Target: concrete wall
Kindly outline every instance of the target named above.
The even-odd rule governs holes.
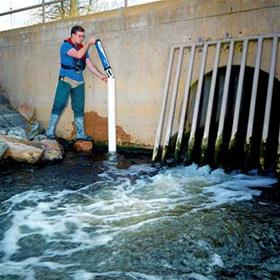
[[[79,24],[85,27],[87,36],[95,36],[101,39],[116,77],[117,103],[117,140],[119,144],[129,143],[144,146],[153,146],[160,112],[169,53],[171,46],[175,44],[185,44],[205,40],[212,40],[230,37],[237,38],[252,35],[276,33],[280,31],[280,0],[181,0],[163,1],[81,17],[74,19],[42,24],[10,31],[0,32],[0,83],[6,92],[13,105],[23,102],[33,105],[36,109],[37,118],[46,127],[52,104],[58,76],[59,64],[59,48],[63,39],[69,36],[69,31],[74,24]],[[85,74],[86,84],[86,130],[97,140],[107,140],[107,106],[106,85],[95,77],[87,70]],[[58,126],[58,135],[68,138],[72,137],[74,132],[72,112],[69,105]],[[102,68],[95,50],[91,49],[90,54],[97,66]],[[266,59],[262,69],[268,69],[270,55],[265,54]],[[276,77],[280,77],[278,62]]]

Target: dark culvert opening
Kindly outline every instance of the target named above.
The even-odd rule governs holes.
[[[230,143],[231,137],[238,83],[240,66],[232,66],[230,80],[228,97],[221,148],[219,151],[215,150],[223,93],[226,71],[226,67],[222,67],[218,69],[210,128],[207,150],[203,151],[201,149],[210,89],[211,84],[212,72],[205,75],[202,90],[202,94],[200,103],[198,125],[195,136],[195,143],[191,154],[191,161],[201,164],[209,164],[214,167],[222,166],[227,169],[241,169],[244,171],[260,167],[264,170],[275,170],[276,166],[279,132],[280,114],[279,110],[280,98],[279,94],[280,90],[280,83],[275,77],[274,82],[268,137],[264,152],[262,152],[262,135],[264,120],[269,74],[261,70],[259,76],[252,136],[250,140],[250,151],[246,150],[246,135],[247,131],[253,82],[254,68],[246,66],[245,70],[237,134],[235,138],[234,145],[230,148]],[[192,86],[191,95],[196,94],[198,81]],[[193,107],[195,100],[194,95],[189,105],[189,109]],[[186,121],[187,126],[191,121],[188,114]]]

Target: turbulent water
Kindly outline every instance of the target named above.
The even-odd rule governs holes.
[[[169,168],[151,165],[145,157],[134,159],[121,156],[105,158],[100,158],[68,154],[61,164],[37,167],[21,165],[9,168],[0,167],[0,279],[71,279],[76,280],[99,279],[145,279],[149,280],[170,279],[280,279],[280,202],[275,197],[279,189],[273,185],[277,182],[276,178],[242,174],[237,172],[225,173],[222,169],[212,170],[207,166],[199,167],[195,165]]]

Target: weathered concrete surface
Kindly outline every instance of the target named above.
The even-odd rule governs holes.
[[[93,35],[101,39],[109,58],[116,77],[117,103],[117,124],[119,128],[118,143],[127,142],[144,146],[153,145],[159,117],[164,86],[169,52],[172,45],[207,40],[221,39],[230,37],[237,38],[251,35],[268,34],[280,31],[280,0],[260,0],[256,1],[234,0],[209,1],[205,0],[174,0],[170,1],[161,1],[150,4],[138,6],[67,20],[8,31],[0,33],[0,83],[9,95],[12,106],[25,102],[34,106],[36,110],[36,118],[46,126],[48,121],[58,76],[59,59],[58,55],[61,41],[69,35],[69,30],[73,24],[82,24],[87,29],[87,36]],[[86,81],[86,130],[97,140],[106,140],[106,131],[105,122],[107,115],[107,89],[106,84],[98,80],[87,71],[85,75]],[[72,137],[74,128],[72,124],[73,118],[70,105],[65,112],[58,126],[58,135],[68,138]],[[270,60],[270,53],[263,53],[264,61],[261,67],[263,71],[268,71]],[[101,68],[96,52],[93,48],[89,53],[97,65]],[[253,64],[254,60],[253,46],[248,52],[252,54],[248,59],[247,65]],[[220,65],[224,65],[226,61],[226,52],[222,55]],[[278,59],[277,71],[276,76],[279,80],[280,59]],[[236,55],[234,59],[234,64],[239,64],[240,56]],[[212,67],[207,64],[206,72]],[[198,74],[194,74],[194,83]]]
[[[29,105],[29,104],[22,103],[18,105],[16,109],[17,109],[17,113],[18,112],[24,117],[27,122],[31,121],[34,118],[35,114],[35,108]]]
[[[108,138],[108,118],[99,116],[96,112],[87,112],[85,115],[85,120],[86,132],[88,135],[92,135],[94,139],[98,139],[98,141],[106,142]],[[132,136],[126,133],[123,129],[123,128],[117,125],[116,130],[116,132],[117,142],[122,145],[126,145],[133,142]]]

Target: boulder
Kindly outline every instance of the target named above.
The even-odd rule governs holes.
[[[26,134],[25,130],[21,127],[13,127],[11,128],[10,128],[8,132],[8,136],[15,138],[24,140],[25,138],[26,140]]]
[[[35,111],[34,107],[25,103],[22,103],[18,105],[17,108],[16,108],[19,113],[24,117],[27,122],[29,122],[33,119],[35,115]]]
[[[55,140],[47,139],[45,139],[41,141],[42,146],[43,144],[44,150],[42,160],[48,161],[59,160],[63,159],[63,149],[61,145]]]
[[[32,139],[37,142],[41,142],[43,140],[48,139],[46,135],[44,134],[39,134],[37,135]]]
[[[80,140],[76,142],[75,141],[74,148],[75,150],[79,152],[91,152],[93,147],[93,143],[90,141],[86,141]]]
[[[9,101],[4,95],[0,94],[0,104],[10,106],[10,102]],[[1,89],[0,92],[1,94]]]
[[[8,145],[4,142],[3,143],[0,139],[0,160],[4,158],[6,153],[8,149]]]
[[[31,140],[35,138],[35,137],[45,131],[44,130],[43,127],[42,129],[39,122],[37,121],[32,122],[28,123],[26,128],[25,130],[26,134],[26,138],[29,140]]]
[[[43,146],[41,144],[25,140],[17,139],[12,137],[1,135],[0,136],[0,140],[8,145],[9,148],[7,152],[7,156],[12,158],[17,161],[30,163],[33,164],[39,162],[43,154],[44,150]]]
[[[17,112],[6,106],[0,104],[0,130],[1,128],[5,128],[20,127],[25,128],[27,124],[26,120]]]
[[[8,128],[0,128],[0,134],[5,135],[7,135],[9,130]]]

